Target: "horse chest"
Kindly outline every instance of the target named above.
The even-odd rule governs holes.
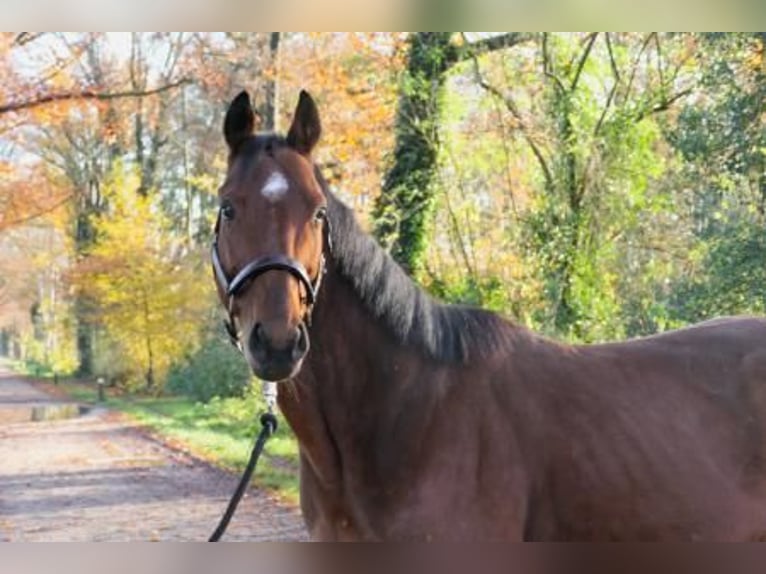
[[[448,472],[436,472],[413,478],[410,483],[344,483],[329,487],[318,484],[316,475],[306,471],[302,476],[301,492],[304,516],[311,536],[314,540],[359,541],[392,540],[405,541],[456,540],[520,540],[523,535],[523,504],[521,493],[515,490],[512,483],[505,483],[502,488],[493,488],[491,493],[481,491],[480,485],[472,485],[458,479]]]

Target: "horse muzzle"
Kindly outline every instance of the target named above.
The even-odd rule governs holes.
[[[255,375],[262,380],[277,382],[286,380],[296,375],[299,371],[310,346],[309,336],[305,323],[301,322],[299,326],[277,336],[268,326],[261,323],[256,323],[251,330],[247,338],[246,357]]]

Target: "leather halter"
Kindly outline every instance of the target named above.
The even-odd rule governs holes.
[[[260,276],[269,271],[281,271],[289,273],[298,280],[305,290],[304,301],[308,309],[302,320],[309,327],[311,322],[311,315],[321,283],[322,278],[326,270],[324,252],[320,257],[318,274],[315,279],[311,280],[305,267],[298,261],[283,255],[269,255],[253,260],[246,265],[230,281],[222,266],[218,250],[218,235],[220,227],[220,212],[215,225],[215,234],[211,252],[212,263],[216,282],[229,299],[227,308],[228,318],[224,323],[232,344],[242,350],[241,344],[234,325],[233,306],[234,299],[239,295]],[[329,220],[325,219],[324,224],[326,245],[331,249]]]

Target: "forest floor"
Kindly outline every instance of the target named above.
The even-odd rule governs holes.
[[[80,416],[55,420],[30,421],[32,412],[64,410],[67,400],[45,391],[43,387],[10,372],[0,365],[0,541],[205,541],[215,527],[237,482],[237,477],[158,440],[130,418],[116,412],[96,407]],[[269,492],[250,487],[223,539],[246,541],[307,539],[299,509],[276,500]]]

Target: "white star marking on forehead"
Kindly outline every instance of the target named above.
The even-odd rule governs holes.
[[[269,177],[264,186],[261,190],[261,194],[269,201],[274,202],[279,201],[286,193],[289,187],[288,181],[280,171],[274,171]]]

